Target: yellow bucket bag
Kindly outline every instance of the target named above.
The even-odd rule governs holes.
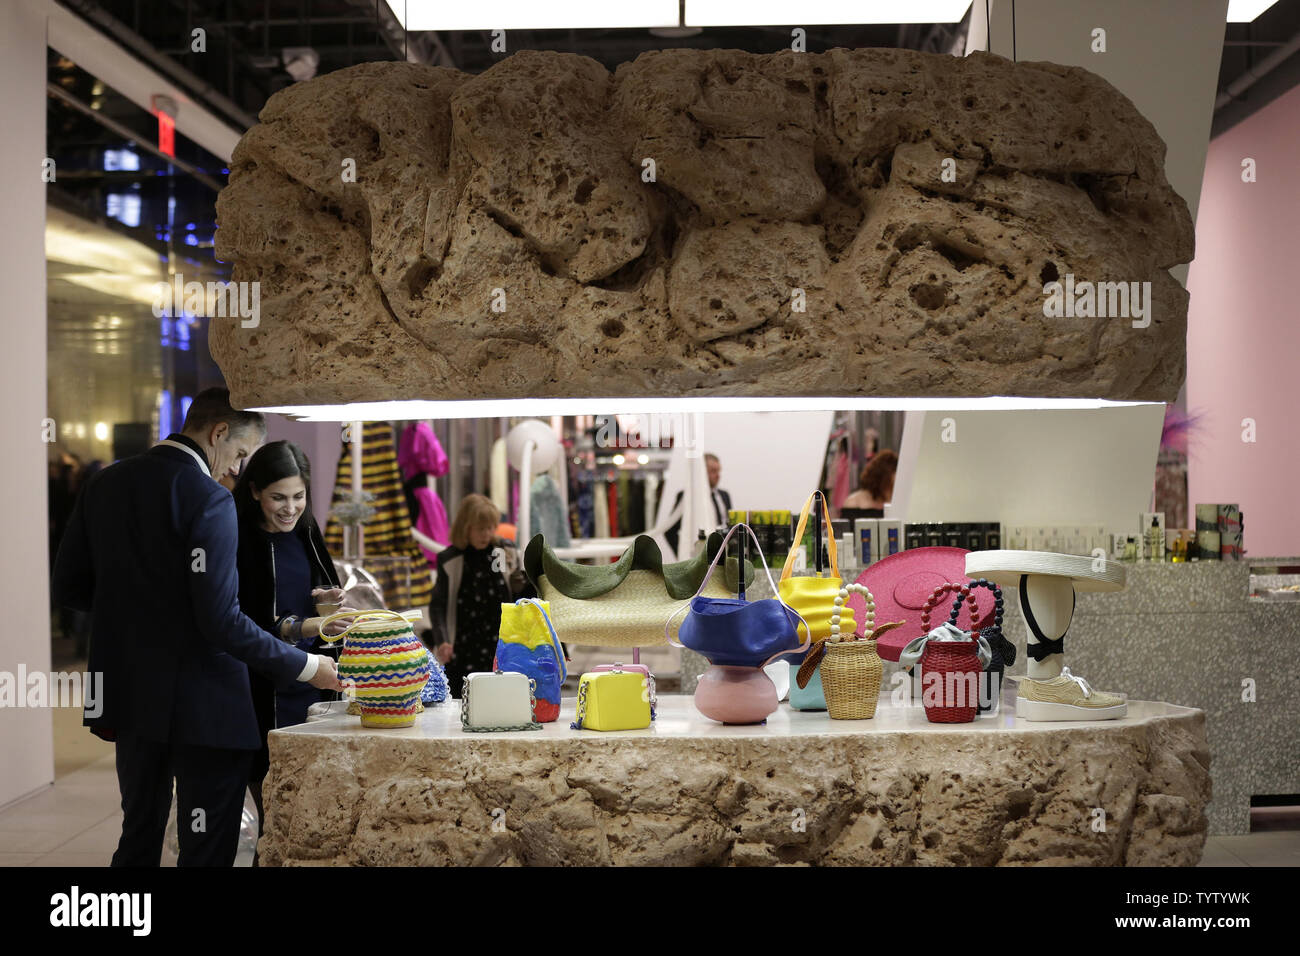
[[[814,643],[826,640],[832,633],[832,616],[838,614],[839,632],[852,634],[856,627],[853,612],[838,594],[843,584],[838,566],[836,545],[826,500],[819,490],[808,497],[801,511],[792,548],[785,562],[778,586],[781,598],[807,622],[807,630],[801,625],[798,632],[801,639],[811,638]],[[797,551],[805,531],[810,512],[816,499],[820,499],[827,539],[827,552],[829,559],[829,576],[821,577],[820,540],[813,541],[814,554],[809,556],[816,570],[816,576],[792,576]]]

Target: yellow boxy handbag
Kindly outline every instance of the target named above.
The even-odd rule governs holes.
[[[584,673],[580,679],[575,721],[570,728],[581,730],[613,731],[643,729],[649,726],[655,718],[650,680],[642,671],[623,671],[616,664],[613,670]]]
[[[800,639],[806,639],[810,630],[813,643],[823,641],[831,635],[831,618],[837,609],[837,599],[843,583],[839,573],[836,544],[825,498],[819,490],[810,495],[801,512],[794,538],[794,544],[785,562],[778,586],[781,598],[801,616],[807,624],[807,630],[800,625],[799,633]],[[817,570],[817,576],[792,577],[796,555],[815,499],[819,499],[823,511],[829,561],[829,576],[822,578],[820,564],[820,540],[814,542],[814,555],[809,556]],[[839,611],[839,626],[842,633],[852,634],[857,626],[852,611],[845,603]]]

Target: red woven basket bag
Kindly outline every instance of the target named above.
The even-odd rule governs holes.
[[[978,655],[979,629],[973,629],[971,642],[927,642],[919,663],[921,667],[924,709],[929,722],[958,723],[975,721],[980,697],[978,691],[982,668]],[[968,604],[972,622],[979,620],[975,596],[968,585],[947,583],[935,589],[921,610],[921,623],[923,634],[930,630],[930,611],[948,593],[960,593]],[[926,678],[929,673],[937,674],[940,705],[925,702],[934,698],[934,691],[928,687]]]

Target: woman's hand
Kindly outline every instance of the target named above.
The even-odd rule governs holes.
[[[314,639],[323,635],[321,625],[324,618],[320,617],[312,617],[302,620],[302,638],[307,639]],[[336,620],[331,622],[324,627],[324,635],[332,637],[341,634],[349,625],[351,621],[343,620]]]
[[[453,646],[449,643],[444,643],[436,646],[434,650],[435,659],[441,664],[445,665],[451,660],[454,655]]]
[[[341,634],[354,622],[349,619],[339,619],[328,622],[324,628],[324,636],[328,636],[333,637]],[[314,618],[312,619],[316,624],[316,636],[320,636],[321,632],[320,624],[323,618]],[[304,634],[306,633],[306,629],[304,625]]]
[[[342,603],[346,593],[340,588],[332,588],[322,587],[313,589],[311,593],[311,597],[314,604],[318,606],[323,604],[330,605],[338,605]]]

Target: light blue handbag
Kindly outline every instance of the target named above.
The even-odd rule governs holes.
[[[792,678],[790,683],[789,698],[789,704],[792,709],[803,711],[823,711],[827,709],[820,672],[820,664],[818,664],[806,686],[801,689],[793,676],[796,667],[791,665]]]

